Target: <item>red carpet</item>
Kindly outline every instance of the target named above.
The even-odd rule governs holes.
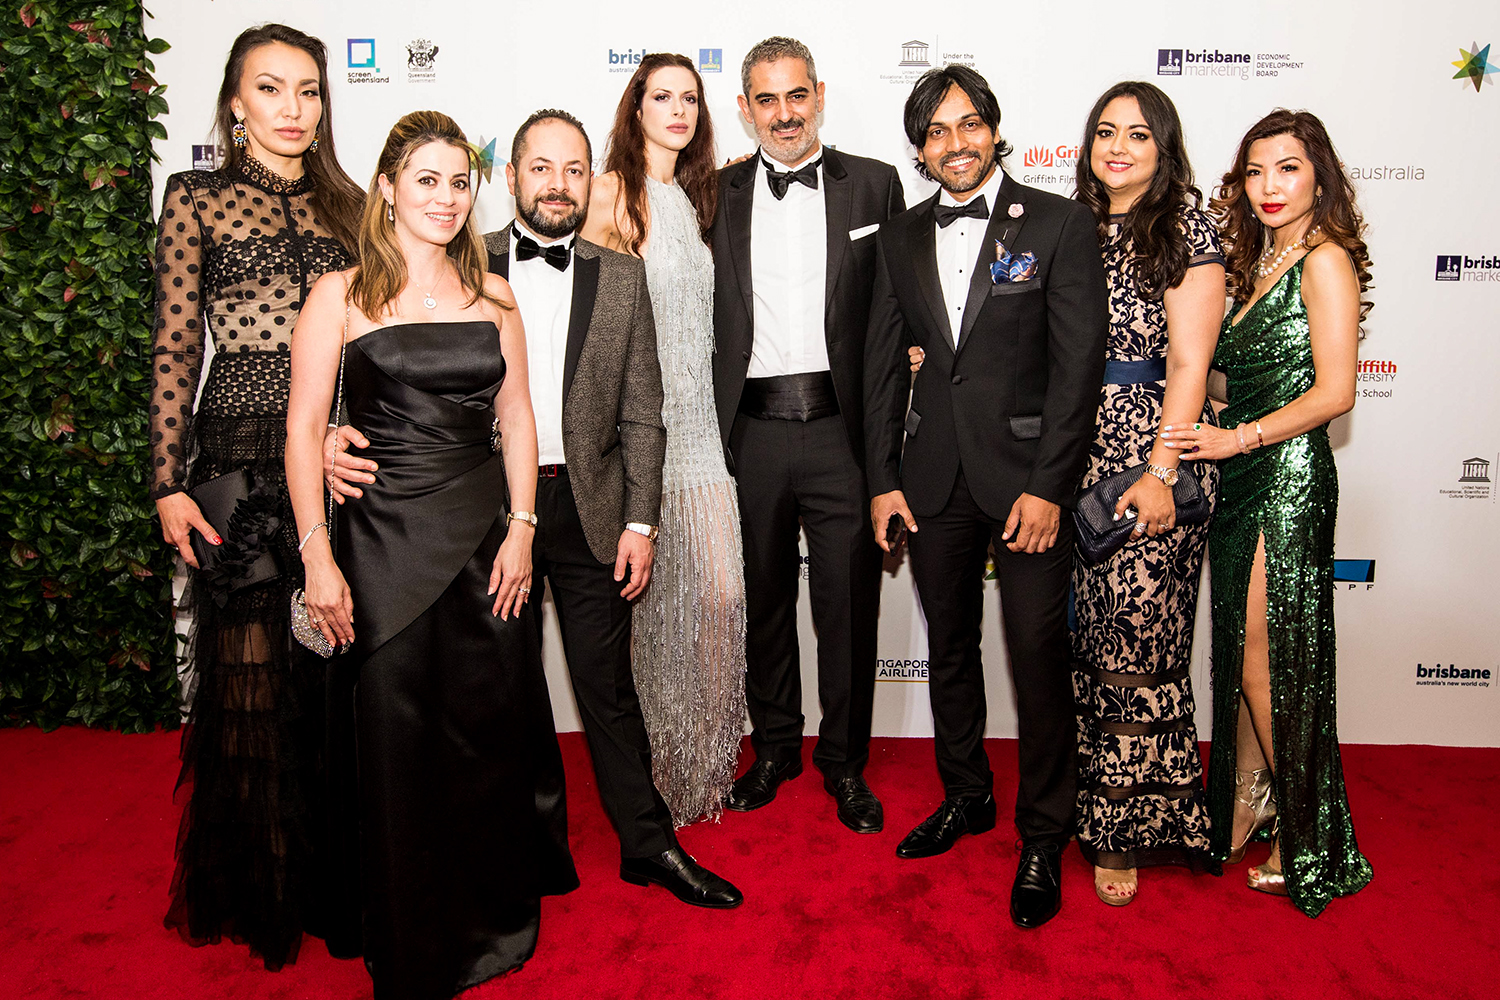
[[[1000,831],[965,840],[945,857],[898,861],[894,845],[940,798],[928,740],[878,740],[867,776],[886,804],[887,830],[864,838],[843,829],[811,768],[764,810],[683,831],[684,846],[743,888],[748,902],[736,911],[712,912],[682,906],[661,890],[629,887],[616,876],[617,845],[600,810],[580,736],[562,738],[568,766],[573,845],[583,887],[569,896],[545,901],[540,949],[525,969],[465,994],[465,1000],[576,998],[824,998],[1267,997],[1495,997],[1500,960],[1500,867],[1495,861],[1500,750],[1346,746],[1350,797],[1361,844],[1377,873],[1371,886],[1310,921],[1284,901],[1246,890],[1243,864],[1216,878],[1167,869],[1145,870],[1139,900],[1117,911],[1096,900],[1088,866],[1069,848],[1061,915],[1041,930],[1022,933],[1008,921],[1007,898],[1015,861],[1013,835]],[[308,939],[296,964],[270,975],[235,944],[190,948],[162,926],[178,812],[168,797],[176,772],[177,734],[131,736],[74,729],[49,733],[0,729],[0,1000],[83,997],[176,1000],[183,998],[368,998],[372,988],[360,962],[332,960],[317,939]],[[990,743],[1002,803],[1013,793],[1014,743]]]

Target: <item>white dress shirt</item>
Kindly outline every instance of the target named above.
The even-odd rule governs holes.
[[[538,439],[538,462],[543,465],[565,463],[562,420],[564,370],[573,291],[573,258],[570,254],[567,268],[560,271],[540,256],[522,262],[515,257],[520,235],[531,238],[544,248],[559,242],[572,246],[576,233],[558,240],[542,239],[518,224],[512,227],[510,251],[509,280],[519,308],[526,335],[528,380]]]
[[[825,332],[825,293],[828,231],[825,204],[825,171],[819,166],[819,187],[815,190],[801,183],[791,183],[784,198],[778,201],[769,189],[763,152],[757,156],[751,215],[751,265],[754,333],[747,377],[758,378],[830,370]],[[776,163],[775,170],[797,169],[823,155],[822,147],[790,169]]]
[[[996,208],[996,201],[1004,173],[997,165],[990,179],[965,202],[961,203],[946,190],[941,191],[937,204],[952,206],[968,204],[981,195],[985,197],[990,216],[983,218],[958,218],[945,228],[934,224],[936,233],[935,254],[947,316],[956,346],[960,336],[965,306],[972,276],[976,267],[986,267],[994,258],[993,248],[984,246],[986,230]]]

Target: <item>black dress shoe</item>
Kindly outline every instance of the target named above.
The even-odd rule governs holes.
[[[743,895],[734,885],[700,865],[678,845],[659,855],[646,858],[621,858],[620,877],[626,882],[643,886],[654,883],[665,888],[682,901],[691,905],[712,908],[735,908],[743,902]]]
[[[742,777],[735,781],[725,804],[729,810],[745,812],[760,808],[774,800],[779,786],[782,782],[793,779],[802,773],[803,765],[800,759],[788,762],[781,762],[758,759]]]
[[[979,834],[993,829],[996,822],[996,809],[992,794],[982,798],[972,797],[945,799],[938,810],[917,826],[899,844],[896,853],[899,858],[920,858],[934,856],[948,851],[964,833]]]
[[[825,777],[824,784],[825,790],[836,799],[838,819],[847,827],[857,833],[866,834],[879,833],[883,828],[883,809],[880,802],[861,776],[851,776],[834,781]]]
[[[1045,923],[1060,911],[1061,844],[1046,842],[1034,842],[1023,846],[1021,858],[1012,891],[1010,910],[1013,922],[1021,928],[1036,928]]]

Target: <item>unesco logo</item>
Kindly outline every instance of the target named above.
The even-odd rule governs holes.
[[[1182,76],[1184,50],[1180,49],[1158,49],[1157,75],[1168,76]]]

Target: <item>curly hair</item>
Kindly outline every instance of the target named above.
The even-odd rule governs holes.
[[[1094,213],[1101,244],[1107,242],[1110,222],[1109,194],[1102,181],[1092,173],[1090,152],[1100,120],[1110,102],[1121,96],[1135,99],[1157,149],[1157,165],[1150,186],[1133,204],[1120,228],[1131,253],[1130,269],[1144,294],[1158,296],[1182,283],[1189,265],[1189,250],[1182,226],[1182,211],[1185,206],[1200,207],[1202,200],[1184,145],[1181,123],[1172,100],[1156,86],[1142,81],[1123,81],[1109,88],[1096,102],[1086,121],[1076,168],[1076,198]]]
[[[1307,231],[1319,230],[1310,246],[1333,241],[1350,255],[1362,295],[1371,285],[1371,261],[1364,237],[1366,225],[1355,199],[1353,186],[1321,120],[1310,112],[1277,108],[1251,127],[1242,139],[1233,166],[1225,173],[1209,209],[1219,226],[1226,256],[1228,285],[1237,308],[1253,298],[1258,260],[1271,239],[1270,230],[1259,221],[1245,192],[1246,166],[1252,143],[1285,134],[1299,140],[1305,151],[1320,190]],[[1361,298],[1361,323],[1373,305]]]

